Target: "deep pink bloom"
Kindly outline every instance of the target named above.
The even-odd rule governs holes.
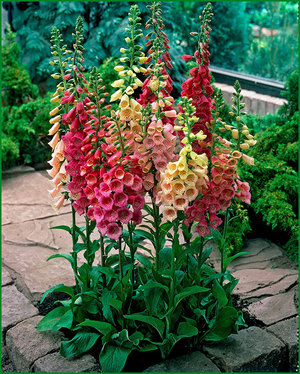
[[[102,220],[104,215],[104,213],[101,207],[95,206],[94,209],[94,215],[97,221],[97,222]]]
[[[142,209],[145,203],[145,200],[143,196],[138,194],[138,195],[135,196],[133,202],[132,201],[132,206],[134,210],[141,209]]]
[[[125,207],[127,204],[128,199],[127,195],[123,192],[116,192],[114,195],[114,204],[119,207]]]
[[[114,179],[110,181],[110,187],[112,191],[117,192],[122,192],[123,190],[123,183],[118,179]]]
[[[123,223],[128,224],[128,222],[132,219],[133,215],[131,211],[128,208],[124,207],[119,209],[118,208],[117,214],[118,212],[118,219]]]
[[[124,185],[130,187],[132,186],[134,182],[134,178],[132,174],[128,172],[125,172],[123,179],[123,181]]]
[[[113,205],[113,199],[111,197],[107,196],[101,196],[99,200],[100,204],[103,208],[103,209],[108,210],[112,209]]]
[[[99,187],[99,192],[102,196],[106,196],[106,197],[110,196],[111,193],[111,189],[108,183],[102,182]]]
[[[120,226],[116,223],[109,223],[107,226],[107,228],[106,235],[112,239],[117,240],[121,236],[122,232],[122,230]]]
[[[137,191],[143,190],[142,189],[142,179],[138,176],[134,176],[133,181],[132,187],[131,185],[132,190]]]
[[[135,223],[137,225],[141,223],[142,221],[142,214],[141,210],[134,210],[133,214],[132,219]]]
[[[104,219],[107,220],[109,222],[116,222],[117,218],[118,218],[118,214],[117,211],[113,210],[107,210],[106,212],[105,210]]]

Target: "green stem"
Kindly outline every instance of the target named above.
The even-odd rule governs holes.
[[[160,248],[159,244],[160,232],[160,219],[159,208],[153,201],[152,206],[153,204],[153,216],[155,228],[155,244],[154,242],[155,251],[156,271],[158,271],[159,263],[159,257],[158,259]]]
[[[119,262],[119,266],[121,281],[121,290],[123,291],[122,281],[123,277],[123,269],[122,252],[122,240],[120,235],[118,242],[118,248]]]
[[[85,217],[86,223],[86,230],[87,246],[87,259],[88,265],[92,266],[93,261],[90,255],[90,243],[91,245],[90,236],[90,230],[89,219],[86,215]]]
[[[76,224],[76,212],[71,203],[72,209],[72,239],[73,247],[76,243],[76,234],[75,230]],[[77,276],[77,253],[73,251],[72,252],[72,256],[74,260],[74,268],[73,268],[75,279],[76,289],[76,293],[79,293],[80,291]]]
[[[228,228],[229,218],[229,209],[227,209],[225,215],[224,225],[223,234],[223,244],[221,248],[220,247],[221,259],[221,272],[222,274],[224,273],[226,269],[224,265],[225,255],[225,248],[227,232]],[[222,276],[220,282],[222,285],[223,281],[223,276]]]
[[[133,242],[133,229],[134,231],[133,223],[129,222],[128,224],[129,238],[129,245],[131,258],[131,262],[133,267],[132,274],[132,286],[134,286],[134,262],[135,264],[134,256],[135,252]]]
[[[201,267],[201,258],[204,247],[204,238],[202,237],[201,236],[200,245],[198,256],[198,270],[200,273]]]
[[[105,258],[104,243],[103,236],[99,231],[100,237],[100,256],[101,266],[104,267],[105,267]],[[104,274],[102,274],[103,284],[103,288],[107,287],[106,286],[106,275]]]
[[[103,236],[99,231],[100,235],[100,256],[101,266],[104,267],[105,267],[105,261],[104,244]]]
[[[174,223],[174,235],[172,247],[171,264],[171,275],[170,304],[170,308],[172,308],[174,304],[175,284],[175,256],[176,246],[178,245],[179,241],[179,236],[178,232],[179,224],[179,220],[177,217]]]

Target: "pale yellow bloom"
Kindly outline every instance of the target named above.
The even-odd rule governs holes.
[[[126,89],[126,93],[129,95],[132,95],[134,92],[133,88],[130,86],[129,85]]]
[[[120,104],[119,103],[120,108],[124,108],[128,106],[129,104],[129,98],[127,94],[124,94],[121,99]]]
[[[61,115],[57,115],[56,117],[51,118],[49,122],[51,123],[49,124],[53,124],[59,121],[60,121],[61,117]]]
[[[249,144],[245,143],[241,143],[243,144],[240,144],[240,148],[244,150],[246,150],[250,148]]]
[[[114,67],[114,70],[119,71],[121,71],[125,69],[123,65],[118,65]]]
[[[132,118],[133,114],[133,110],[128,106],[126,108],[122,108],[120,112],[120,120],[123,121],[129,122]]]
[[[234,129],[230,132],[232,132],[232,137],[237,140],[239,135],[238,130],[236,129]]]
[[[178,179],[172,182],[172,191],[177,195],[181,195],[185,192],[185,188],[184,183],[181,179]]]
[[[58,113],[60,109],[61,108],[57,107],[55,108],[49,112],[49,115],[52,116],[56,115]]]
[[[116,101],[117,100],[121,98],[122,96],[122,90],[120,89],[118,90],[113,94],[111,96],[110,102]]]
[[[124,83],[124,80],[122,79],[120,79],[115,81],[110,85],[115,88],[121,87]]]

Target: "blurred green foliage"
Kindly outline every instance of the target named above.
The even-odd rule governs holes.
[[[291,75],[287,84],[287,91],[286,95],[289,100],[288,104],[282,107],[275,116],[253,116],[250,121],[251,116],[248,116],[248,127],[262,130],[256,134],[257,143],[251,150],[249,154],[255,159],[255,166],[242,165],[242,177],[249,182],[251,187],[252,199],[251,209],[256,213],[255,218],[256,222],[251,222],[252,229],[256,224],[259,218],[268,226],[273,230],[274,234],[279,235],[283,246],[292,259],[296,260],[298,257],[298,205],[297,201],[298,189],[298,130],[299,122],[298,93],[298,72]]]
[[[6,126],[3,126],[2,151],[2,165],[3,169],[9,168],[18,164],[34,164],[42,162],[50,158],[51,150],[47,143],[50,141],[50,137],[47,136],[49,128],[49,112],[53,109],[53,105],[50,101],[50,93],[43,98],[39,97],[36,99],[18,106],[6,107],[3,108],[3,122]]]
[[[2,97],[4,104],[11,105],[18,105],[25,101],[36,98],[38,95],[38,89],[36,85],[32,84],[29,74],[22,65],[20,60],[21,56],[21,49],[19,44],[15,42],[16,34],[11,31],[10,26],[7,27],[7,32],[4,38],[4,43],[2,47]]]
[[[122,47],[119,42],[123,40],[123,33],[127,23],[126,16],[129,10],[130,2],[33,2],[11,3],[12,23],[19,36],[19,40],[23,53],[22,60],[28,68],[31,77],[36,84],[47,79],[47,90],[53,90],[53,82],[49,77],[52,72],[52,68],[49,64],[50,56],[50,31],[52,26],[56,26],[61,29],[64,40],[70,45],[72,41],[72,32],[77,16],[82,15],[85,26],[85,66],[88,70],[93,66],[99,66],[107,57],[120,57],[120,47]],[[249,43],[247,36],[249,22],[245,2],[212,2],[214,17],[212,22],[211,43],[211,64],[237,70],[241,64],[248,48]],[[194,1],[163,1],[161,6],[165,25],[165,31],[170,40],[170,53],[174,67],[171,76],[174,81],[175,95],[179,93],[186,69],[186,64],[181,58],[181,54],[190,54],[195,51],[196,39],[190,35],[190,31],[198,31],[199,27],[198,17],[206,3]],[[149,12],[146,8],[147,2],[138,2],[141,12],[142,24],[149,18]]]
[[[248,53],[245,54],[243,63],[240,70],[256,75],[283,81],[287,80],[292,71],[298,68],[298,46],[297,42],[298,32],[298,24],[297,20],[298,6],[297,2],[248,2],[246,8],[246,12],[249,18],[249,37],[250,47]]]

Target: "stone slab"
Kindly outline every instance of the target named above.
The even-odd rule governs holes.
[[[48,203],[43,204],[38,203],[30,205],[26,205],[22,204],[18,205],[14,204],[6,204],[3,201],[2,212],[2,224],[5,225],[15,223],[20,223],[37,219],[56,216],[57,214],[51,206],[51,202],[49,199]],[[72,210],[69,205],[64,205],[59,212],[64,213],[68,213]]]
[[[38,314],[38,311],[22,293],[20,293],[14,285],[2,287],[2,331],[3,337],[7,329],[26,319],[34,316]]]
[[[101,372],[100,367],[97,362],[95,358],[89,354],[78,357],[63,358],[58,351],[54,353],[49,354],[36,360],[33,366],[33,372],[49,372],[47,373],[60,372],[76,373],[87,372]]]
[[[286,284],[291,285],[297,281],[297,270],[277,269],[247,269],[245,270],[239,270],[233,273],[232,273],[235,278],[240,280],[239,281],[233,292],[234,294],[238,294],[244,297],[246,296],[251,297],[254,295],[258,296],[268,291],[267,287],[269,288],[269,292],[273,291],[273,294],[278,293],[283,290],[285,290]],[[285,280],[285,282],[280,283],[281,280]]]
[[[12,283],[12,279],[8,271],[2,266],[2,273],[1,278],[2,282],[2,286],[8,285]]]
[[[26,295],[34,302],[39,301],[41,296],[48,288],[61,283],[72,286],[74,283],[74,278],[72,269],[70,263],[66,260],[62,258],[56,258],[47,262],[47,258],[59,252],[50,249],[38,246],[18,246],[5,244],[2,249],[3,262],[18,274],[22,278],[22,282],[29,291],[31,295]]]
[[[165,372],[176,373],[174,372],[183,373],[193,373],[191,372],[200,373],[207,373],[205,372],[214,373],[219,373],[220,371],[218,367],[206,356],[201,352],[196,352],[189,354],[172,359],[167,360],[159,364],[152,366],[148,368],[143,372],[158,372],[162,373]]]
[[[262,262],[270,261],[271,264],[276,258],[279,258],[283,256],[283,254],[279,247],[275,245],[273,245],[269,246],[269,247],[261,249],[257,255],[250,255],[252,256],[244,255],[240,257],[239,257],[233,261],[232,262],[229,267],[230,271],[234,271],[239,270],[240,267],[245,265],[249,268],[251,268],[253,264],[258,264]],[[247,251],[247,246],[246,248],[242,251]]]
[[[8,203],[16,205],[43,204],[47,205],[50,199],[47,190],[49,190],[51,185],[48,179],[41,175],[40,173],[35,172],[19,175],[17,175],[13,178],[4,179],[2,182],[2,200],[4,205]]]
[[[236,335],[232,335],[225,340],[213,343],[207,343],[203,346],[203,350],[214,363],[220,368],[222,372],[279,372],[285,369],[286,359],[286,352],[284,348],[284,344],[277,338],[275,336],[260,328],[254,326],[249,328],[242,330]]]
[[[18,324],[18,325],[10,329],[7,334],[7,339],[6,339],[9,356],[17,371],[24,372],[30,372],[32,364],[38,359],[59,349],[61,340],[63,339],[63,333],[56,331],[51,331],[39,332],[35,327],[42,318],[42,316],[35,316]]]
[[[265,325],[268,326],[283,320],[297,315],[297,310],[294,301],[294,295],[297,290],[296,288],[284,293],[268,297],[261,300],[253,303],[249,305],[246,309],[252,317],[261,322]]]
[[[289,362],[289,372],[296,372],[297,366],[299,361],[298,356],[298,318],[296,317],[275,324],[267,328],[266,330],[272,333],[286,344],[288,348]]]

